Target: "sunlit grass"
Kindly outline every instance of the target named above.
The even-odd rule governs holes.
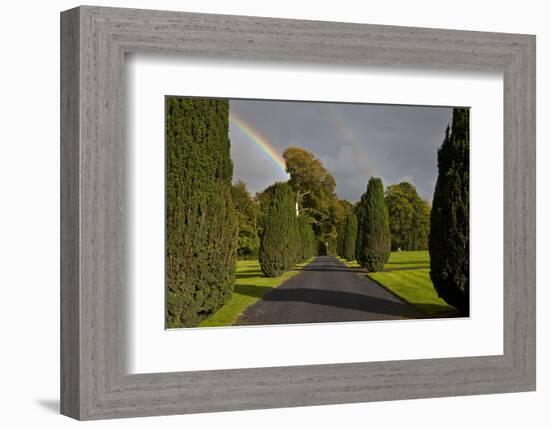
[[[427,251],[411,251],[391,252],[388,262],[384,265],[384,270],[408,269],[417,268],[428,268],[429,270],[430,265],[429,252]],[[355,268],[360,268],[360,266],[356,260],[351,261],[347,261],[341,258],[339,259],[350,267]]]
[[[432,284],[429,274],[429,269],[416,269],[404,270],[400,270],[386,271],[374,273],[369,273],[368,276],[404,300],[413,305],[420,311],[427,315],[437,315],[457,312],[454,308],[450,306],[443,300],[439,298]]]
[[[388,261],[385,265],[383,272],[367,273],[368,276],[387,289],[409,303],[415,306],[418,310],[427,315],[431,316],[456,314],[456,310],[439,297],[432,284],[429,274],[430,262],[428,250],[424,251],[410,251],[392,252]],[[359,269],[360,267],[357,261],[347,261],[340,259],[350,267]]]
[[[422,251],[411,251],[391,252],[390,257],[384,268],[388,270],[397,269],[425,268],[429,269],[430,263],[429,252],[426,250]]]

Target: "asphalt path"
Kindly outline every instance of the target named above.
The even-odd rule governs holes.
[[[281,285],[266,292],[261,300],[247,308],[238,320],[236,324],[247,325],[286,324],[401,319],[425,317],[411,305],[403,301],[370,279],[358,269],[350,268],[333,256],[319,256],[303,268],[301,273],[289,279]],[[236,292],[246,293],[248,288],[240,286]]]

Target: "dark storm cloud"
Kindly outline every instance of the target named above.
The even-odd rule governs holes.
[[[452,107],[423,107],[364,104],[345,104],[275,101],[230,100],[230,109],[265,137],[276,151],[282,153],[287,146],[299,146],[311,151],[319,158],[336,180],[336,191],[339,197],[354,201],[358,200],[366,188],[370,176],[382,177],[385,186],[405,180],[415,184],[421,197],[431,201],[437,175],[437,148],[441,145],[445,128],[451,119]],[[234,180],[243,179],[252,193],[260,191],[275,181],[285,180],[286,176],[276,165],[235,123],[230,122],[230,133],[234,166]]]

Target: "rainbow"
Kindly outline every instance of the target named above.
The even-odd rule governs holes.
[[[284,159],[270,144],[267,138],[254,128],[241,117],[239,117],[235,112],[230,112],[230,121],[238,128],[258,147],[262,150],[273,163],[285,174],[287,174],[286,167],[286,163]]]

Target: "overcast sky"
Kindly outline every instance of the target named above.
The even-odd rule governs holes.
[[[421,197],[432,200],[437,174],[437,149],[441,144],[446,126],[451,121],[452,107],[423,107],[364,104],[346,104],[276,101],[230,100],[230,110],[262,135],[280,155],[287,146],[300,146],[314,153],[336,180],[336,192],[340,198],[356,201],[366,189],[367,182],[371,176],[382,177],[385,186],[408,180],[415,185]],[[276,181],[284,181],[288,178],[268,155],[232,120],[230,124],[231,149],[234,166],[234,181],[240,179],[246,182],[251,193],[254,194]]]

